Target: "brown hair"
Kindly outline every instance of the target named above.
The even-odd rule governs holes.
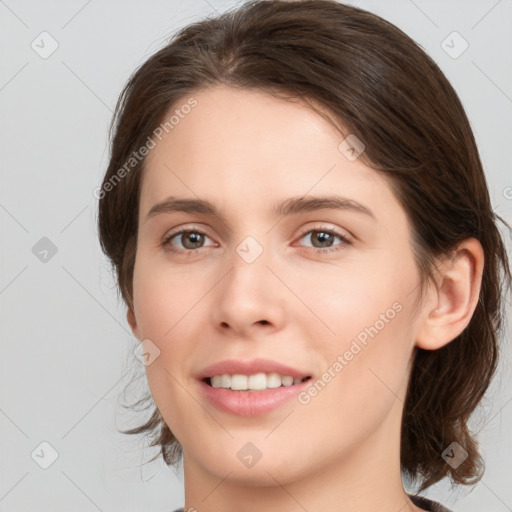
[[[119,98],[111,128],[111,157],[100,194],[98,223],[101,245],[116,271],[119,288],[127,306],[132,307],[132,282],[137,240],[139,195],[144,158],[127,171],[125,164],[161,123],[170,109],[202,89],[219,84],[266,92],[280,98],[298,99],[324,106],[330,122],[358,137],[367,147],[360,157],[365,164],[386,175],[411,224],[414,255],[422,277],[421,287],[434,276],[436,256],[447,255],[461,241],[472,236],[482,244],[485,260],[479,301],[467,329],[441,349],[430,351],[416,348],[402,420],[401,469],[412,480],[422,479],[420,492],[449,474],[454,482],[465,485],[477,483],[484,473],[477,442],[468,428],[468,420],[485,393],[495,372],[499,353],[498,336],[502,329],[504,281],[510,288],[511,278],[506,250],[497,225],[497,218],[510,229],[507,223],[492,210],[485,177],[472,130],[457,94],[433,60],[406,34],[382,18],[360,9],[329,0],[305,1],[252,1],[216,17],[196,22],[177,32],[165,47],[150,58],[132,75]],[[151,419],[139,427],[123,432],[154,434],[151,446],[158,446],[167,465],[178,464],[183,450],[155,406]],[[445,462],[440,454],[455,440],[469,453],[467,459],[455,469]]]

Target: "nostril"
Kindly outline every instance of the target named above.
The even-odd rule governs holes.
[[[265,325],[269,324],[269,322],[265,320],[262,320],[258,322],[261,323],[259,324]]]

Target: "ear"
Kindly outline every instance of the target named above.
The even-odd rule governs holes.
[[[127,321],[131,328],[133,334],[139,341],[141,340],[140,333],[137,323],[135,313],[133,307],[129,307],[127,311]]]
[[[426,350],[433,350],[443,347],[458,336],[466,328],[470,321],[479,299],[484,261],[484,254],[483,249],[479,241],[472,237],[463,241],[453,252],[451,257],[446,259],[439,265],[438,270],[440,274],[437,279],[437,288],[433,287],[429,290],[429,300],[425,301],[426,307],[416,341],[416,346]]]

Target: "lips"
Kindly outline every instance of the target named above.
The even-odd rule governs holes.
[[[219,410],[230,415],[250,417],[268,414],[294,400],[299,393],[309,386],[312,375],[309,371],[292,367],[276,361],[258,358],[250,360],[240,360],[230,359],[221,361],[205,367],[195,375],[201,395],[210,404]],[[211,377],[223,375],[253,376],[257,374],[274,374],[272,373],[294,378],[293,385],[275,387],[256,391],[248,390],[235,390],[227,388],[211,386]]]

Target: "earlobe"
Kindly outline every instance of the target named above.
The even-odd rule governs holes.
[[[131,329],[133,334],[136,338],[140,340],[139,331],[135,315],[133,308],[129,307],[127,311],[127,321]]]
[[[439,278],[437,282],[438,286],[429,290],[429,300],[426,300],[424,313],[421,317],[421,324],[416,340],[416,346],[428,350],[435,350],[444,346],[461,334],[470,322],[479,299],[484,261],[484,253],[481,244],[473,237],[462,242],[453,252],[451,258],[446,258],[438,267]]]

